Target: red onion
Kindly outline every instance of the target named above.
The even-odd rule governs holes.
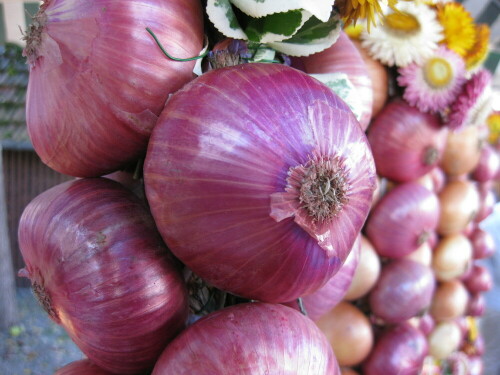
[[[303,58],[301,62],[306,72],[310,74],[339,73],[345,73],[357,91],[357,96],[361,102],[363,111],[359,120],[361,127],[366,130],[371,120],[373,101],[373,91],[371,79],[366,64],[357,48],[345,33],[341,32],[336,42],[329,48],[319,53],[313,54]]]
[[[116,170],[145,153],[149,136],[168,95],[181,87],[193,77],[194,62],[173,61],[165,57],[145,27],[151,28],[171,55],[178,57],[191,57],[198,54],[203,45],[203,24],[201,3],[195,0],[134,0],[126,1],[106,0],[94,1],[72,0],[46,0],[42,4],[28,38],[25,51],[30,67],[26,112],[28,130],[36,152],[47,165],[60,172],[75,176],[98,176]]]
[[[71,338],[88,358],[107,371],[123,374],[134,374],[151,369],[164,347],[184,326],[187,315],[187,292],[182,278],[172,257],[164,246],[146,207],[134,194],[116,182],[102,178],[74,180],[55,186],[35,198],[24,210],[19,225],[19,244],[26,266],[19,274],[30,278],[36,296],[53,321],[64,327]]]
[[[200,277],[218,288],[247,298],[270,302],[286,302],[316,291],[339,269],[347,257],[367,216],[375,185],[374,164],[366,137],[347,105],[326,86],[304,73],[280,64],[251,63],[208,71],[188,84],[170,98],[152,134],[144,167],[146,194],[157,225],[171,251]]]
[[[332,350],[325,336],[311,320],[292,308],[282,305],[255,302],[237,305],[216,311],[200,319],[181,333],[173,342],[168,345],[155,366],[152,375],[162,375],[249,374],[290,374],[313,375],[339,375],[340,371]]]
[[[467,309],[467,314],[468,316],[479,317],[483,316],[486,310],[486,300],[483,293],[475,293],[470,296]]]
[[[420,317],[419,316],[418,327],[421,330],[424,335],[428,336],[432,331],[435,327],[435,321],[433,317],[427,312]]]
[[[446,183],[446,175],[442,169],[438,166],[436,166],[428,173],[430,173],[434,183],[434,192],[439,193],[445,185]]]
[[[332,276],[328,282],[312,294],[302,297],[303,304],[309,318],[315,321],[332,309],[343,299],[351,283],[359,261],[361,249],[360,238],[359,236],[344,264],[336,274]],[[285,305],[299,309],[298,302],[294,301]]]
[[[470,235],[469,238],[473,248],[473,259],[482,259],[491,257],[495,253],[496,247],[495,241],[493,236],[488,231],[484,230],[478,226]]]
[[[439,203],[436,195],[416,182],[409,182],[396,186],[385,195],[374,208],[370,214],[365,228],[367,236],[381,256],[399,258],[409,254],[415,250],[428,239],[429,234],[436,229],[439,218]]]
[[[435,279],[432,270],[428,267],[414,261],[405,259],[398,259],[390,262],[383,267],[379,278],[375,286],[372,290],[369,296],[369,302],[371,310],[377,317],[388,323],[399,323],[418,315],[428,308],[431,302],[435,286]]]
[[[100,368],[87,359],[82,360],[74,361],[59,369],[53,375],[111,375],[113,374]]]
[[[463,282],[468,291],[473,294],[481,292],[486,292],[490,290],[493,286],[494,282],[491,274],[488,268],[482,265],[478,264],[474,264],[472,268],[471,272],[468,276]]]
[[[480,154],[479,161],[474,170],[472,171],[471,176],[472,179],[479,182],[485,182],[490,181],[494,179],[497,173],[500,168],[500,156],[496,150],[491,145],[487,144],[483,144]]]
[[[373,153],[378,174],[397,182],[406,182],[415,180],[429,172],[437,165],[444,151],[447,137],[447,131],[445,127],[441,127],[438,116],[428,113],[423,113],[399,98],[388,103],[374,119],[370,126],[368,137]]]
[[[408,323],[403,323],[390,328],[379,337],[370,355],[363,365],[363,375],[415,375],[419,374],[428,351],[428,345],[425,337],[419,330]]]
[[[494,207],[496,203],[497,199],[494,191],[490,183],[482,183],[477,185],[477,189],[479,194],[479,208],[477,213],[473,220],[478,223],[479,223],[488,217],[494,211]]]
[[[468,371],[467,375],[482,375],[484,372],[484,362],[482,357],[480,356],[472,356],[468,358]]]

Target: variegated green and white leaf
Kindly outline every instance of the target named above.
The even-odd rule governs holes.
[[[239,24],[230,2],[229,0],[207,0],[206,12],[210,20],[219,31],[224,35],[231,38],[247,40],[247,37]]]

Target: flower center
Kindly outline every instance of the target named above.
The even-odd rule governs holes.
[[[421,26],[419,20],[413,15],[409,13],[403,12],[398,12],[389,14],[384,17],[384,25],[392,31],[399,34],[403,33],[406,34],[413,34],[421,30]]]
[[[424,78],[427,83],[431,86],[435,88],[442,88],[447,86],[451,81],[453,77],[453,71],[450,63],[446,59],[439,57],[435,57],[428,60],[424,66]]]
[[[348,186],[344,169],[341,162],[337,157],[333,159],[314,159],[309,161],[304,167],[304,175],[300,185],[299,196],[299,200],[301,205],[315,221],[323,222],[336,216],[341,210],[348,200],[347,196]]]

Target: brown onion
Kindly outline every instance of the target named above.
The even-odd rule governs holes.
[[[409,254],[404,257],[404,259],[408,259],[422,264],[426,266],[430,267],[432,263],[433,252],[431,247],[428,241],[427,241],[420,246],[415,250]]]
[[[432,261],[432,269],[434,270],[437,281],[448,281],[462,276],[467,270],[472,260],[472,246],[467,237],[461,234],[456,234],[441,238],[434,250]]]
[[[429,312],[437,322],[452,320],[461,316],[464,315],[467,308],[469,297],[469,293],[461,281],[454,279],[456,280],[447,281],[439,284],[435,291]]]
[[[88,358],[107,371],[123,374],[136,374],[151,369],[164,348],[184,327],[187,316],[187,290],[178,268],[178,264],[168,252],[144,203],[130,191],[114,181],[103,178],[73,180],[56,186],[36,197],[24,210],[19,225],[19,244],[26,266],[19,274],[30,278],[36,296],[52,320],[64,327],[71,338]]]
[[[435,194],[416,182],[409,182],[396,186],[385,195],[372,210],[365,226],[366,235],[374,246],[379,255],[392,258],[404,257],[415,250],[427,240],[430,233],[436,229],[439,218],[439,202]]]
[[[368,355],[372,349],[374,338],[372,326],[370,321],[363,313],[363,312],[349,302],[340,302],[336,307],[321,317],[316,324],[325,335],[332,346],[335,355],[340,366],[355,366],[362,362]]]
[[[387,104],[371,123],[368,133],[368,139],[371,146],[376,165],[377,173],[382,176],[397,182],[406,182],[415,180],[429,172],[437,165],[443,153],[446,142],[447,129],[441,126],[438,116],[428,113],[424,113],[413,107],[401,99],[395,99]]]
[[[481,152],[481,144],[479,130],[476,126],[470,126],[461,130],[451,131],[448,134],[445,148],[440,165],[444,172],[449,175],[464,175],[472,171],[478,164]]]
[[[446,184],[439,194],[440,214],[437,230],[440,235],[445,236],[462,232],[467,226],[469,222],[473,220],[479,209],[479,194],[474,184],[470,181],[453,181]]]
[[[360,256],[357,267],[350,285],[344,297],[345,300],[351,301],[362,297],[368,293],[372,289],[379,277],[381,268],[381,264],[380,259],[373,246],[369,240],[365,236],[361,235],[361,243]]]
[[[441,360],[446,358],[459,348],[462,338],[461,329],[454,321],[440,322],[428,336],[429,348],[429,352],[435,359]]]

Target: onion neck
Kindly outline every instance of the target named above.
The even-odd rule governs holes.
[[[32,22],[29,26],[23,38],[27,42],[23,53],[26,57],[30,65],[34,65],[39,56],[39,52],[42,42],[42,37],[45,26],[47,22],[47,16],[45,10],[51,2],[46,0],[40,7],[39,11],[32,17]]]
[[[36,281],[32,281],[32,289],[35,296],[38,301],[43,308],[52,320],[59,324],[60,320],[57,312],[54,308],[49,294],[46,290],[43,284]]]

